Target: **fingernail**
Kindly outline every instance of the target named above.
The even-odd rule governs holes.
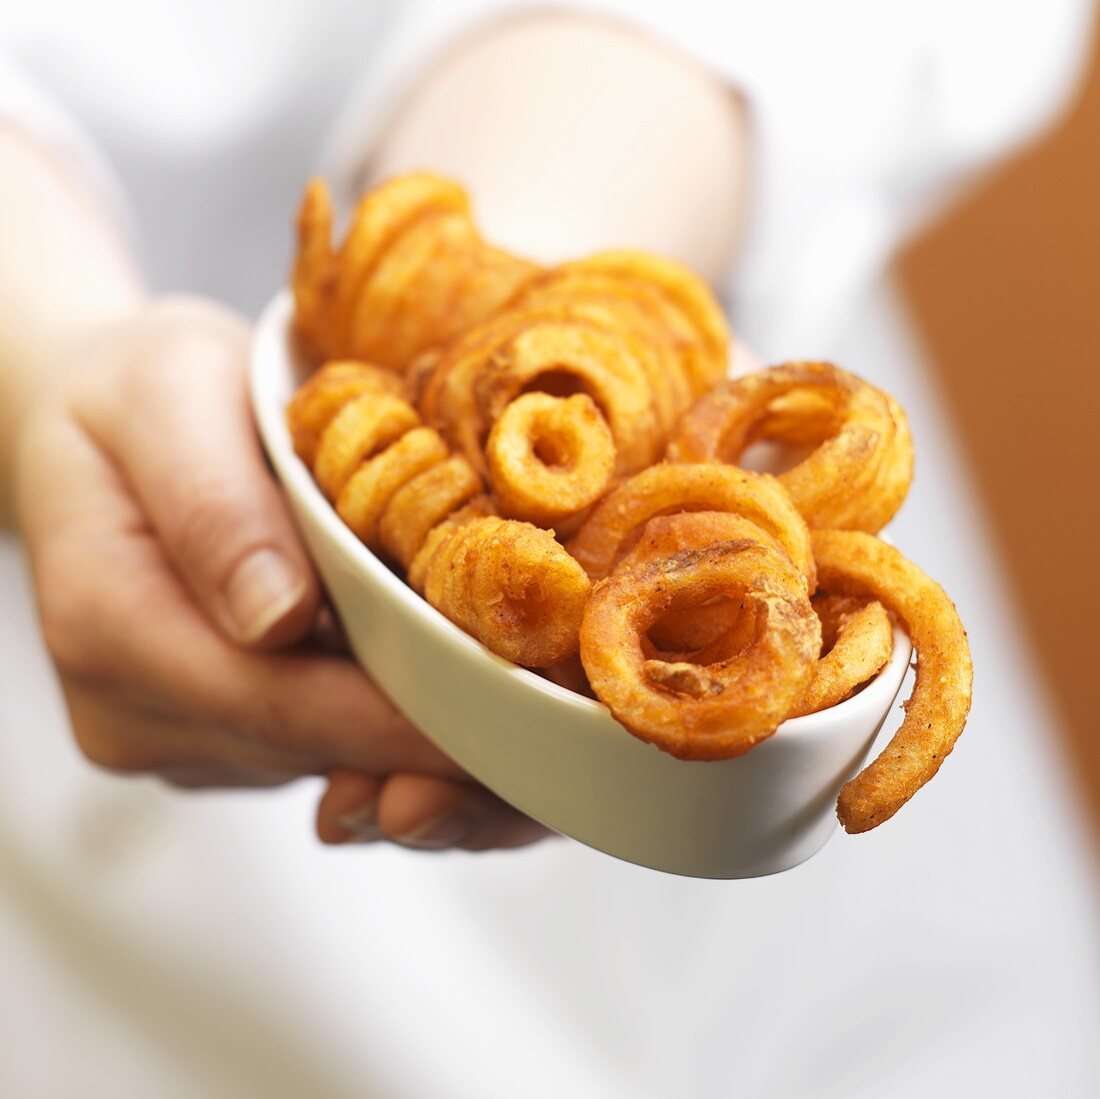
[[[383,837],[383,833],[377,823],[377,799],[359,808],[340,815],[336,820],[349,834],[352,842],[367,843],[375,841]]]
[[[252,553],[239,564],[230,579],[225,592],[226,605],[237,637],[243,643],[255,642],[261,638],[300,601],[305,589],[305,580],[281,553],[264,547]]]
[[[395,837],[395,841],[405,846],[418,849],[433,850],[455,846],[467,835],[470,825],[468,817],[460,812],[448,812],[431,819],[409,832]]]

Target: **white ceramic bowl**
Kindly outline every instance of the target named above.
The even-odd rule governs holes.
[[[285,406],[303,376],[287,340],[292,301],[284,291],[266,308],[255,334],[251,375],[252,398],[262,440],[358,661],[399,709],[449,756],[504,800],[553,829],[618,858],[671,873],[708,878],[758,877],[791,868],[818,852],[836,827],[834,805],[840,786],[860,768],[901,685],[911,655],[907,637],[897,632],[892,658],[878,678],[850,700],[830,710],[785,722],[772,737],[738,759],[719,762],[682,762],[633,737],[613,719],[607,709],[498,658],[432,608],[356,539],[317,489],[306,466],[294,454],[284,418]]]

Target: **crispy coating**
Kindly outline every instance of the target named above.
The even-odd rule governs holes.
[[[450,213],[469,214],[469,200],[464,190],[450,180],[425,172],[416,172],[398,176],[366,192],[358,202],[336,260],[337,276],[333,303],[332,338],[357,357],[373,358],[359,350],[353,351],[358,301],[390,246],[419,221]]]
[[[577,650],[581,618],[591,589],[588,577],[550,533],[526,523],[489,516],[457,525],[435,548],[424,573],[424,594],[427,601],[497,654],[525,667],[544,667],[561,662]]]
[[[419,551],[432,528],[442,522],[453,512],[481,493],[482,482],[466,460],[461,455],[455,455],[414,475],[393,494],[378,524],[379,539],[386,552],[406,569]]]
[[[328,333],[330,302],[336,280],[336,258],[332,246],[333,211],[330,193],[322,180],[314,177],[307,184],[297,216],[298,249],[292,267],[291,284],[295,302],[293,329],[302,349],[312,358],[320,358],[328,354]]]
[[[581,626],[580,649],[583,665],[596,694],[631,733],[682,759],[711,760],[738,756],[772,734],[804,692],[821,644],[820,624],[809,603],[803,576],[786,555],[759,542],[745,539],[690,549],[631,568],[621,566],[594,588]],[[707,602],[720,595],[742,604],[755,623],[753,640],[742,652],[709,665],[648,658],[642,641],[654,622],[670,611]]]
[[[408,566],[406,574],[407,581],[414,590],[423,596],[427,568],[436,550],[449,539],[455,529],[476,519],[497,515],[495,504],[489,496],[482,494],[474,498],[451,514],[448,518],[431,530]]]
[[[614,467],[615,447],[611,431],[595,403],[583,393],[559,398],[542,392],[525,393],[510,403],[493,426],[486,449],[491,485],[503,514],[549,528],[576,515],[594,503],[607,489]]]
[[[812,536],[814,553],[824,590],[878,600],[906,628],[917,655],[916,682],[906,706],[906,717],[883,752],[842,789],[836,810],[842,825],[850,833],[867,831],[888,819],[936,774],[963,730],[970,707],[973,670],[966,633],[953,604],[943,590],[897,550],[865,532],[815,531]]]
[[[822,624],[823,645],[822,654],[815,666],[812,679],[802,699],[789,716],[794,717],[817,712],[838,704],[850,697],[885,666],[893,653],[893,629],[888,614],[879,602],[819,592],[810,600]]]
[[[315,372],[293,397],[287,409],[287,422],[296,452],[306,464],[312,465],[321,436],[336,412],[352,398],[366,393],[377,392],[388,393],[395,396],[405,396],[405,385],[399,376],[374,365],[360,362],[335,360],[328,363]]]
[[[737,463],[747,446],[764,438],[812,448],[808,456],[779,477],[811,528],[854,529],[875,533],[897,512],[908,491],[913,467],[912,441],[904,411],[889,395],[852,374],[822,362],[793,362],[728,381],[703,397],[682,419],[667,452],[672,460],[693,462],[714,460]]]
[[[563,266],[565,274],[601,275],[616,282],[622,295],[630,295],[642,287],[657,292],[663,303],[660,313],[667,340],[675,347],[690,388],[695,395],[704,393],[724,378],[728,367],[730,335],[723,315],[713,295],[703,281],[686,267],[672,260],[651,254],[629,250],[614,250],[597,254]]]
[[[716,463],[665,463],[653,465],[611,491],[593,510],[568,548],[594,580],[606,577],[619,559],[626,553],[647,522],[658,515],[694,511],[723,511],[740,515],[754,523],[781,544],[805,578],[811,592],[816,582],[808,528],[778,480],[767,474],[759,474]]]
[[[592,399],[609,426],[615,444],[617,469],[620,473],[639,468],[659,457],[663,444],[654,419],[651,394],[642,365],[631,352],[630,344],[616,332],[569,317],[567,308],[512,309],[471,330],[443,352],[423,389],[419,408],[426,421],[436,428],[483,473],[488,470],[483,451],[492,426],[512,401],[526,391],[537,390],[559,396],[582,392]]]
[[[466,193],[456,183],[422,171],[398,176],[366,193],[356,207],[342,246],[336,252],[331,244],[332,206],[326,185],[316,178],[308,184],[298,216],[298,250],[291,277],[295,300],[295,330],[304,349],[314,358],[344,357],[368,360],[402,372],[419,352],[449,340],[507,304],[538,271],[538,266],[486,245],[473,225]]]
[[[629,282],[598,270],[589,270],[582,261],[578,264],[566,264],[532,281],[521,295],[516,307],[561,310],[567,318],[615,332],[641,367],[651,391],[652,409],[658,427],[663,436],[668,436],[680,414],[690,405],[695,396],[684,359],[698,338],[685,319],[657,288],[641,282]]]
[[[708,602],[669,612],[650,627],[646,641],[647,655],[706,663],[714,662],[720,640],[726,656],[741,651],[751,641],[755,628],[753,616],[745,613],[740,604],[722,596]],[[739,515],[728,512],[696,511],[657,516],[646,523],[640,539],[622,560],[622,567],[630,568],[689,549],[703,548],[714,543],[747,539],[761,542],[780,552],[786,552],[777,540],[757,525]]]
[[[357,536],[375,552],[382,552],[385,546],[379,535],[379,522],[395,494],[414,478],[444,462],[450,453],[441,437],[431,428],[417,426],[374,457],[360,465],[346,483],[336,502],[337,512]]]
[[[626,476],[657,460],[674,424],[693,399],[725,373],[729,337],[721,313],[705,285],[682,267],[642,253],[608,253],[566,265],[529,280],[509,307],[443,349],[426,371],[422,359],[417,365],[420,413],[484,474],[483,450],[490,430],[509,404],[527,390],[561,396],[584,392],[594,401],[610,427],[616,450],[615,470]]]
[[[332,418],[322,434],[314,456],[313,471],[317,483],[330,501],[335,501],[359,465],[382,450],[420,422],[417,413],[407,401],[385,393],[367,392],[348,401]]]

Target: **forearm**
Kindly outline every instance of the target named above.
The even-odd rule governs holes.
[[[680,51],[616,23],[583,15],[543,12],[502,20],[460,43],[420,77],[383,130],[361,183],[413,168],[430,168],[459,179],[475,197],[479,221],[492,241],[546,262],[614,246],[641,247],[680,259],[715,284],[727,276],[741,235],[747,172],[747,126],[743,101],[734,90]]]
[[[132,310],[142,298],[140,282],[125,247],[97,201],[80,180],[67,178],[60,167],[20,132],[0,125],[0,525],[12,522],[12,467],[18,434],[32,404],[70,358],[66,353],[90,333]]]

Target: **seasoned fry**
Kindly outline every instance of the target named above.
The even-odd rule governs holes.
[[[314,459],[313,470],[318,484],[330,501],[335,501],[359,464],[380,451],[420,422],[413,407],[402,399],[383,393],[368,392],[352,399],[335,414],[322,434]]]
[[[333,217],[331,197],[324,181],[314,178],[307,185],[297,217],[298,250],[293,265],[291,283],[295,301],[294,332],[302,349],[313,358],[320,358],[329,354],[330,299],[333,292],[337,275],[336,257],[331,244]]]
[[[787,363],[738,378],[712,390],[683,417],[668,450],[673,461],[716,460],[737,463],[746,447],[760,439],[776,440],[814,448],[806,458],[778,476],[810,527],[864,530],[874,534],[889,521],[903,502],[912,478],[913,446],[904,412],[888,394],[826,362]]]
[[[725,373],[729,337],[719,310],[707,288],[684,268],[641,253],[606,254],[563,266],[531,280],[507,309],[441,350],[423,384],[419,404],[421,414],[484,473],[483,446],[492,427],[512,401],[525,391],[536,390],[560,397],[581,392],[591,397],[608,423],[616,445],[615,472],[626,476],[653,462],[663,449],[676,419],[696,397]]]
[[[615,446],[609,427],[593,401],[583,393],[561,398],[542,393],[526,393],[510,403],[494,425],[486,449],[491,484],[503,514],[549,528],[579,513],[596,501],[609,485],[615,458]]]
[[[368,393],[386,393],[396,396],[405,396],[404,383],[399,376],[367,363],[337,360],[328,363],[318,370],[295,395],[288,406],[287,421],[296,452],[307,464],[312,465],[321,435],[337,411],[353,397]]]
[[[436,550],[448,540],[455,529],[476,519],[497,515],[495,505],[488,495],[479,495],[455,511],[445,520],[430,531],[408,567],[406,575],[407,582],[414,590],[423,596],[427,568]]]
[[[805,694],[790,716],[802,716],[834,706],[847,699],[881,670],[890,659],[893,649],[893,628],[888,615],[880,603],[819,592],[810,601],[822,623],[823,645],[822,654],[815,666],[813,676]]]
[[[787,556],[757,541],[739,540],[685,551],[632,568],[621,567],[594,588],[580,631],[581,659],[593,689],[629,731],[681,759],[722,759],[740,755],[774,732],[806,689],[821,642],[820,625],[807,599],[804,578]],[[642,640],[655,621],[670,611],[705,602],[721,595],[742,604],[755,623],[753,640],[741,654],[708,665],[648,658]]]
[[[391,557],[404,567],[409,565],[423,544],[430,530],[443,521],[454,511],[481,493],[482,483],[468,462],[459,455],[454,455],[414,476],[394,493],[379,522],[378,531],[381,544]]]
[[[632,538],[640,535],[645,524],[656,515],[692,511],[726,511],[743,516],[777,539],[800,570],[812,592],[815,574],[808,529],[779,482],[768,474],[758,474],[715,463],[689,464],[660,463],[645,470],[610,492],[592,512],[568,548],[594,580],[605,577],[630,547]]]
[[[649,655],[672,659],[714,662],[705,658],[715,657],[717,643],[723,638],[725,651],[731,655],[742,650],[750,641],[755,628],[753,616],[744,613],[741,605],[725,597],[717,597],[711,601],[667,613],[650,627],[647,637]],[[780,552],[786,552],[777,540],[757,525],[739,515],[727,512],[696,511],[657,516],[646,523],[641,537],[621,562],[623,568],[630,568],[689,549],[703,548],[714,543],[746,539],[758,541]]]
[[[567,271],[582,271],[587,274],[601,273],[616,279],[630,292],[641,286],[657,290],[665,303],[679,314],[682,322],[670,326],[676,334],[672,337],[680,353],[692,392],[701,394],[719,382],[725,375],[728,363],[730,335],[720,308],[706,285],[691,271],[675,261],[648,253],[626,250],[604,252],[566,266]]]
[[[364,195],[353,214],[345,240],[337,253],[332,247],[332,205],[326,185],[319,179],[312,180],[306,189],[298,219],[298,252],[291,277],[295,302],[295,331],[304,350],[313,358],[336,357],[363,359],[402,372],[419,352],[449,340],[504,306],[539,271],[536,265],[487,246],[472,223],[466,193],[454,182],[423,172],[398,176]]]
[[[379,454],[362,464],[347,481],[336,502],[337,512],[354,533],[373,550],[381,552],[384,545],[379,537],[378,524],[396,492],[416,476],[445,461],[450,453],[441,437],[432,428],[418,427],[411,430]]]
[[[658,457],[663,445],[653,416],[652,397],[642,365],[631,353],[630,344],[617,333],[567,318],[564,310],[515,310],[510,310],[471,330],[442,354],[424,388],[419,407],[426,421],[437,428],[483,474],[487,468],[483,450],[491,427],[512,401],[530,389],[562,396],[583,392],[592,399],[608,424],[615,443],[616,468],[620,473],[639,468]]]
[[[547,667],[565,659],[577,651],[581,619],[590,589],[588,577],[551,534],[529,524],[489,516],[460,524],[436,547],[426,567],[423,590],[427,601],[497,654],[526,667]]]
[[[903,722],[881,754],[841,790],[837,813],[846,832],[865,832],[888,819],[934,776],[963,730],[971,703],[972,666],[966,633],[953,604],[941,588],[893,547],[863,532],[815,531],[811,537],[822,585],[826,591],[877,599],[906,628],[917,655],[916,681]]]

